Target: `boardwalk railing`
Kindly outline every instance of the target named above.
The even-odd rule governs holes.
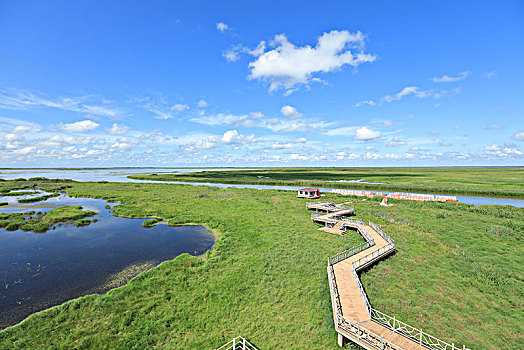
[[[366,242],[348,249],[333,256],[328,258],[328,265],[333,265],[362,251],[370,247],[370,245]]]
[[[239,336],[239,337],[234,338],[230,341],[219,348],[215,349],[218,350],[258,350],[256,347],[251,344],[244,338]]]
[[[389,244],[353,262],[352,263],[352,272],[361,296],[370,317],[369,321],[363,321],[355,324],[343,316],[339,293],[333,266],[337,263],[371,246],[367,243],[362,244],[328,258],[328,275],[330,292],[334,310],[334,319],[336,328],[342,331],[359,342],[377,350],[403,350],[399,347],[386,340],[381,336],[374,333],[360,326],[363,323],[371,321],[376,322],[393,331],[431,350],[466,350],[465,345],[461,348],[456,347],[453,342],[450,344],[396,319],[371,307],[368,299],[357,273],[358,269],[381,256],[386,254],[390,251],[395,249],[394,241],[377,226],[370,222],[370,226],[388,242]],[[363,226],[359,225],[359,229]]]
[[[380,257],[386,253],[395,249],[395,245],[393,244],[389,244],[387,245],[382,247],[364,256],[353,262],[352,261],[352,265],[353,269],[357,270],[363,266],[368,264],[370,262]]]
[[[388,235],[383,232],[380,227],[369,221],[369,226],[373,228],[377,233],[389,243],[393,243],[394,245],[394,240]]]
[[[424,332],[423,331],[398,320],[371,307],[371,319],[376,322],[418,343],[431,349],[440,350],[458,350],[454,343],[450,344]],[[466,349],[464,345],[462,349]]]

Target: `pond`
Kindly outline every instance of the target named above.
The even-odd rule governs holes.
[[[9,206],[0,208],[0,213],[39,211],[46,212],[59,206],[81,205],[84,209],[98,212],[93,218],[99,221],[84,227],[77,227],[71,224],[62,224],[44,233],[25,232],[21,230],[11,231],[0,229],[0,329],[18,323],[30,314],[87,294],[101,293],[125,283],[127,279],[164,261],[169,260],[183,253],[194,255],[200,255],[211,249],[215,241],[214,237],[204,226],[185,226],[173,227],[162,224],[149,228],[143,228],[140,224],[147,219],[131,219],[113,216],[110,209],[106,209],[107,202],[99,199],[81,198],[70,198],[63,192],[59,197],[51,198],[44,202],[20,204],[13,205],[11,196]],[[9,197],[0,197],[1,202]]]

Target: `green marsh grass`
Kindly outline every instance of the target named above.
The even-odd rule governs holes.
[[[294,191],[227,189],[160,184],[75,183],[68,191],[71,196],[100,198],[121,203],[113,208],[116,215],[167,218],[170,224],[203,223],[216,232],[218,238],[212,252],[198,258],[185,254],[138,275],[126,285],[102,295],[90,295],[35,314],[19,324],[0,331],[0,348],[123,348],[214,349],[240,333],[262,349],[337,349],[326,270],[327,257],[364,241],[356,233],[341,237],[318,231],[305,207],[305,201],[295,198]],[[476,207],[454,203],[423,203],[391,200],[392,207],[380,207],[377,200],[360,201],[353,198],[356,217],[378,223],[397,242],[397,252],[360,275],[373,307],[447,341],[477,349],[518,349],[523,342],[524,272],[523,209],[491,206]],[[517,235],[495,234],[487,229],[498,225],[512,230]],[[346,201],[351,198],[328,194],[324,199]],[[346,348],[357,349],[350,343]]]
[[[298,186],[309,186],[387,191],[439,193],[448,194],[461,194],[491,196],[502,196],[524,198],[524,167],[458,167],[436,168],[389,168],[375,167],[371,168],[357,167],[347,168],[333,167],[331,168],[271,168],[263,170],[207,171],[195,173],[136,175],[128,176],[134,179],[169,181],[224,183],[237,184],[279,185]],[[377,182],[381,184],[375,184],[359,182],[332,182],[332,181],[354,181]]]

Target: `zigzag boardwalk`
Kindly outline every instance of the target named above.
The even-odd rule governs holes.
[[[345,338],[353,341],[366,349],[379,350],[421,350],[425,349],[440,350],[460,350],[454,345],[443,341],[372,308],[358,277],[357,272],[381,259],[395,250],[395,242],[378,227],[370,222],[368,226],[359,220],[349,220],[342,217],[353,212],[352,208],[337,205],[327,202],[314,202],[306,204],[306,208],[326,211],[325,215],[312,214],[312,220],[327,225],[319,230],[337,234],[347,234],[347,228],[355,228],[367,242],[349,249],[328,259],[327,269],[333,310],[335,328],[339,335],[339,345],[343,346]]]

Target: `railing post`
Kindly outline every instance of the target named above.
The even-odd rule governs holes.
[[[420,329],[420,341],[419,345],[422,345],[422,329]]]
[[[236,346],[235,342],[236,338],[233,338],[233,348],[231,349],[236,350]]]
[[[246,348],[246,341],[244,337],[243,340],[243,349],[241,350],[245,350]]]

